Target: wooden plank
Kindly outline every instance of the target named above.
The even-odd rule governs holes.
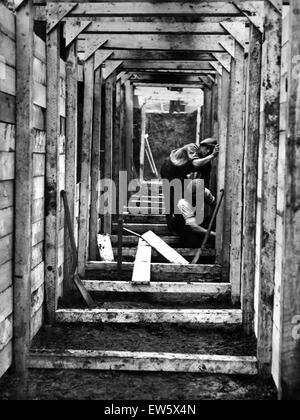
[[[173,50],[217,52],[224,52],[224,48],[220,44],[220,42],[230,47],[228,48],[234,48],[234,42],[232,38],[226,35],[222,35],[218,36],[219,44],[216,40],[214,35],[177,35],[172,38],[168,35],[143,35],[135,34],[131,35],[125,34],[110,34],[109,36],[105,35],[97,35],[97,39],[99,43],[105,43],[105,47],[109,49],[119,49],[123,48],[128,49]],[[93,39],[93,35],[86,34],[84,40],[79,36],[78,45],[78,52],[84,52],[87,44],[91,43]]]
[[[34,56],[40,60],[45,63],[46,61],[46,43],[39,37],[35,34],[34,35]]]
[[[5,64],[13,68],[17,67],[16,66],[16,42],[0,31],[0,43],[1,61],[6,63]]]
[[[47,112],[46,116],[47,122],[47,132],[46,175],[46,189],[45,193],[46,201],[46,218],[45,255],[45,274],[46,306],[47,321],[51,324],[54,320],[54,316],[57,304],[57,297],[56,292],[58,277],[58,269],[57,265],[58,257],[57,253],[58,245],[58,224],[60,195],[57,187],[58,183],[59,170],[58,163],[58,140],[60,132],[59,97],[60,61],[60,39],[59,26],[47,35]]]
[[[8,236],[1,238],[0,239],[0,266],[5,263],[9,262],[12,259],[13,255],[13,235],[8,235]]]
[[[32,270],[34,270],[40,263],[44,261],[44,241],[32,247],[31,266]]]
[[[102,104],[102,86],[103,82],[102,77],[102,69],[98,68],[95,72],[94,79],[94,103],[93,126],[91,160],[91,199],[90,212],[89,235],[89,258],[93,260],[97,260],[98,250],[97,240],[98,228],[99,206],[99,193],[100,171],[101,135]]]
[[[232,173],[231,186],[232,190],[231,225],[231,238],[230,261],[230,281],[232,285],[232,300],[233,304],[240,302],[241,292],[241,274],[242,242],[242,226],[243,204],[243,195],[242,191],[243,183],[243,165],[244,143],[244,122],[243,118],[244,94],[244,50],[236,41],[235,52],[234,67],[232,71],[231,76],[234,80],[231,93],[231,100],[230,104],[232,113],[229,122],[229,133],[228,144],[231,149],[226,152],[231,155]]]
[[[83,283],[87,290],[91,292],[107,292],[130,293],[166,293],[174,294],[178,293],[195,294],[206,296],[217,297],[215,298],[224,297],[230,295],[231,287],[229,283],[194,283],[172,282],[153,282],[149,284],[134,284],[130,281],[123,281],[89,280],[83,280]]]
[[[177,281],[206,282],[204,281],[216,282],[220,281],[221,273],[221,267],[214,265],[191,265],[193,264],[185,265],[158,263],[151,263],[151,281],[173,281],[175,275]],[[89,278],[98,278],[100,276],[109,280],[118,278],[117,267],[117,263],[113,262],[109,263],[105,262],[89,262],[86,266],[85,276]],[[124,276],[124,280],[131,278],[134,264],[129,262],[122,262],[122,268]]]
[[[29,359],[29,368],[38,369],[74,369],[113,370],[163,372],[180,372],[222,374],[257,375],[257,358],[248,356],[226,356],[204,355],[198,355],[174,353],[158,353],[110,351],[60,350],[32,350]]]
[[[242,283],[243,293],[242,297],[243,319],[244,330],[248,335],[254,332],[254,314],[255,266],[256,256],[255,252],[256,234],[256,211],[257,195],[258,167],[257,163],[258,159],[259,131],[261,85],[262,34],[254,25],[251,25],[250,32],[250,37],[249,56],[247,81],[248,85],[248,98],[246,124],[245,164],[244,201],[243,240],[242,275]]]
[[[148,51],[136,49],[127,50],[117,49],[107,49],[105,45],[99,51],[109,54],[110,60],[119,60],[123,61],[138,60],[148,60],[161,61],[163,64],[163,61],[182,61],[186,60],[197,61],[213,61],[214,59],[213,55],[209,53],[198,52],[192,51],[170,51],[156,50],[158,51],[150,50]]]
[[[14,214],[13,207],[9,207],[2,210],[0,210],[0,236],[1,238],[8,235],[9,234],[13,233],[13,228]]]
[[[202,62],[200,61],[193,61],[191,60],[187,61],[183,61],[175,60],[177,61],[166,60],[162,61],[156,60],[128,60],[122,62],[121,69],[127,70],[138,71],[143,69],[150,70],[183,70],[181,71],[189,70],[193,70],[214,71],[213,66],[207,61]],[[111,59],[107,61],[117,61],[115,60]],[[215,60],[211,63],[217,63]]]
[[[13,336],[13,321],[12,316],[10,316],[0,322],[0,351],[4,349],[3,348],[7,346],[8,343],[12,340]]]
[[[15,125],[10,124],[0,123],[0,152],[10,152],[15,151]]]
[[[27,354],[30,344],[30,314],[31,282],[30,278],[32,253],[31,247],[32,223],[32,211],[31,207],[32,193],[32,173],[33,169],[32,152],[33,139],[32,130],[33,77],[33,51],[34,47],[33,34],[33,11],[31,2],[25,2],[18,10],[16,16],[16,45],[17,65],[16,72],[17,76],[16,87],[17,94],[16,103],[16,166],[15,199],[14,272],[14,307],[19,309],[14,312],[14,356],[15,366],[18,373],[25,376]]]
[[[101,262],[102,261],[111,262],[115,261],[114,260],[114,256],[110,238],[111,237],[107,234],[103,235],[99,234],[97,236],[97,244]]]
[[[232,310],[226,309],[219,310],[215,309],[211,310],[191,309],[142,309],[95,309],[91,310],[71,309],[61,309],[56,311],[56,322],[61,323],[137,323],[141,322],[146,323],[170,323],[183,324],[220,325],[239,325],[242,321],[242,311],[236,309]]]
[[[43,324],[44,318],[44,314],[43,307],[42,307],[32,316],[31,321],[31,340],[34,338],[42,326]]]
[[[153,34],[162,33],[173,34],[175,33],[176,35],[189,33],[194,34],[212,34],[223,35],[227,33],[219,23],[205,22],[173,22],[169,23],[160,21],[156,22],[135,22],[128,20],[124,20],[127,18],[121,18],[116,21],[109,21],[102,18],[90,24],[84,31],[86,33],[102,33],[107,34],[116,33]],[[71,21],[74,22],[76,21],[70,18],[67,22]]]
[[[75,203],[76,189],[77,167],[78,129],[77,131],[78,117],[78,62],[76,54],[77,50],[77,43],[73,42],[67,49],[66,69],[66,133],[65,156],[65,187],[66,195],[70,211],[71,224],[74,226],[75,220]],[[71,243],[68,230],[65,228],[64,251],[64,297],[67,297],[74,289],[74,285],[72,279],[73,256]]]
[[[33,177],[45,176],[45,155],[43,154],[38,154],[34,153],[33,156]]]
[[[2,122],[10,124],[15,124],[15,117],[16,103],[15,96],[10,95],[6,93],[0,92],[0,122]]]
[[[31,275],[31,293],[33,293],[38,289],[44,284],[44,262],[43,262],[37,266],[32,270]]]
[[[123,226],[126,228],[140,234],[143,234],[150,230],[154,233],[160,236],[162,236],[170,234],[170,232],[166,224],[137,224],[127,223]],[[113,224],[113,232],[115,233],[117,226],[116,224]]]
[[[0,181],[3,181],[14,180],[15,176],[15,154],[11,152],[1,152],[0,155]]]
[[[15,18],[14,13],[10,10],[3,4],[1,4],[0,7],[0,30],[13,39],[15,38],[16,25],[15,24]]]
[[[162,3],[142,2],[138,3],[136,2],[116,3],[102,2],[93,4],[92,11],[90,5],[81,3],[68,15],[71,17],[83,16],[93,14],[91,15],[108,16],[155,16],[178,15],[182,16],[202,14],[205,15],[220,15],[241,16],[240,12],[232,5],[228,3],[220,2],[217,1],[212,3],[208,2],[202,3],[195,3],[183,2],[185,3],[171,2]]]
[[[16,74],[15,69],[3,63],[1,57],[0,58],[1,73],[0,78],[0,91],[4,93],[15,96],[16,92]]]
[[[34,81],[35,81],[46,86],[46,66],[45,62],[35,57],[33,59],[33,73]]]
[[[134,265],[133,270],[132,279],[132,283],[140,285],[141,284],[149,284],[151,279],[151,254],[152,250],[150,245],[142,239],[140,239],[138,246]]]
[[[262,239],[260,263],[260,281],[258,318],[258,358],[262,373],[269,374],[271,368],[272,346],[273,309],[274,287],[275,257],[276,231],[277,180],[277,174],[279,135],[280,84],[281,39],[282,19],[281,15],[270,3],[265,2],[265,32],[264,37],[265,51],[262,61],[262,93],[263,99],[262,128],[261,135],[263,158],[262,189]]]
[[[193,258],[195,255],[195,249],[193,248],[176,248],[175,251],[179,253],[182,257],[187,258]],[[136,249],[134,246],[130,247],[127,247],[123,246],[122,249],[122,253],[123,257],[130,258],[134,258],[136,253]],[[205,249],[202,254],[202,257],[208,257],[213,258],[217,255],[214,249]],[[152,255],[152,259],[160,259],[162,258],[161,254],[156,251],[153,248]],[[115,259],[117,256],[117,250],[115,247],[114,251]]]
[[[299,185],[300,181],[299,168],[299,106],[300,88],[299,77],[294,76],[299,73],[299,56],[300,52],[299,35],[300,22],[299,9],[299,0],[293,0],[290,4],[290,36],[291,54],[289,60],[289,91],[288,110],[289,114],[288,127],[288,136],[286,146],[285,193],[286,203],[284,220],[285,226],[283,243],[283,271],[281,288],[282,298],[281,326],[280,367],[280,374],[279,397],[284,400],[299,400],[300,382],[298,373],[300,368],[299,345],[299,318],[300,310],[299,263],[300,259],[299,232]]]
[[[174,264],[188,265],[189,263],[188,261],[184,259],[181,255],[167,244],[159,237],[152,232],[153,231],[149,231],[142,235],[142,236],[145,241],[149,244],[160,254],[170,262]]]
[[[0,323],[8,317],[13,311],[13,291],[12,287],[10,287],[4,291],[0,294]]]
[[[13,206],[14,198],[14,185],[13,181],[3,181],[5,182],[0,182],[0,210]]]
[[[0,352],[0,377],[6,372],[11,365],[12,364],[13,356],[13,350],[12,341],[10,341],[7,345],[7,346],[3,348]]]
[[[13,278],[13,264],[12,260],[10,260],[1,265],[0,266],[0,293],[1,293],[9,287],[12,286]]]
[[[81,178],[80,201],[79,226],[78,255],[78,269],[79,275],[83,275],[85,263],[87,261],[88,245],[89,219],[90,182],[92,137],[93,117],[94,82],[94,54],[85,62],[84,69],[84,77],[85,83],[84,96],[83,119],[82,147],[81,158]]]

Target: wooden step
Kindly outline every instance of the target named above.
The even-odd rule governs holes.
[[[186,258],[192,258],[195,256],[196,250],[193,248],[175,248],[176,251],[181,255]],[[123,247],[122,250],[122,256],[125,257],[130,258],[134,258],[136,254],[136,247]],[[214,249],[205,249],[202,254],[202,257],[209,257],[214,258],[216,254]],[[154,250],[152,250],[152,259],[155,259],[160,258],[160,254],[159,254]],[[118,248],[113,248],[115,259],[117,258],[118,252]]]
[[[125,222],[124,227],[134,232],[139,234],[143,234],[149,231],[151,231],[160,236],[169,235],[170,235],[170,232],[167,225],[165,224],[146,224],[126,223]],[[117,234],[118,230],[118,224],[114,223],[112,225],[112,232],[113,234]],[[124,230],[123,235],[124,236],[125,236],[129,234],[125,231]]]
[[[250,356],[230,356],[187,354],[174,353],[142,352],[108,351],[88,350],[39,350],[31,350],[28,360],[28,367],[31,369],[75,369],[131,371],[173,372],[208,373],[234,375],[257,375],[258,371],[258,365],[256,357]]]
[[[181,324],[214,325],[212,326],[220,325],[224,326],[229,325],[242,325],[242,311],[238,309],[161,309],[125,309],[58,309],[56,312],[56,323],[124,323],[170,323]]]
[[[121,281],[91,280],[83,280],[83,284],[89,292],[107,292],[130,293],[160,293],[175,294],[179,293],[203,295],[218,298],[221,296],[230,296],[231,291],[231,287],[230,283],[195,283],[173,282],[153,282],[148,285],[138,285],[134,284],[130,281],[126,282]]]
[[[217,265],[202,264],[194,265],[191,264],[187,265],[183,265],[159,263],[151,263],[151,281],[168,281],[201,282],[220,282],[221,278],[221,266]],[[86,264],[85,275],[85,279],[101,279],[114,280],[118,279],[117,262],[96,262],[89,262]],[[130,280],[132,276],[133,268],[134,263],[128,262],[122,262],[122,280]]]
[[[142,215],[138,215],[126,213],[127,214],[123,214],[124,221],[125,223],[140,224],[164,224],[166,223],[166,219],[165,215],[147,215],[149,214]]]
[[[156,215],[165,215],[166,211],[165,207],[152,206],[150,207],[146,206],[148,207],[140,207],[142,208],[134,207],[129,207],[125,210],[132,214],[136,215],[139,214],[143,215],[147,214]]]
[[[160,235],[161,239],[163,240],[169,245],[175,248],[186,248],[186,246],[179,236],[172,235],[168,234],[170,235]],[[138,243],[138,237],[131,235],[124,235],[123,238],[123,246],[126,247],[136,247]],[[111,235],[111,241],[114,248],[118,245],[118,235]],[[212,250],[212,248],[207,248],[208,250]]]

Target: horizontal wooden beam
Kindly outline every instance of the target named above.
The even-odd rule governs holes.
[[[108,49],[105,45],[100,49],[111,53],[110,59],[115,60],[122,60],[126,61],[131,60],[155,60],[164,61],[162,60],[171,61],[185,61],[189,60],[196,61],[213,61],[214,59],[213,55],[209,53],[205,53],[189,51],[190,52],[180,51],[172,51],[150,50],[144,50],[134,49],[130,50],[114,49]]]
[[[214,70],[210,63],[206,61],[202,62],[196,61],[171,61],[141,60],[130,60],[126,61],[123,61],[122,65],[122,69],[127,70],[134,70],[136,71],[144,69],[149,70],[149,69],[164,70]]]
[[[214,282],[218,283],[220,281],[221,273],[221,267],[217,265],[201,265],[203,264],[195,265],[190,264],[188,265],[184,265],[157,263],[151,263],[151,281],[173,281],[176,273],[176,280],[185,282],[189,281],[194,282]],[[117,266],[117,262],[100,262],[88,262],[86,266],[85,277],[92,279],[106,278],[108,280],[114,279],[118,278]],[[130,280],[134,264],[131,262],[122,262],[122,275]]]
[[[198,309],[94,309],[90,310],[84,309],[60,309],[56,311],[56,322],[59,323],[144,323],[165,323],[187,324],[216,325],[241,325],[242,321],[242,311],[237,309],[223,309],[219,310],[215,309],[206,310]]]
[[[136,81],[132,81],[132,84],[137,87],[142,87],[146,86],[157,87],[177,88],[196,88],[200,89],[204,86],[200,83],[200,84],[187,83],[185,84],[175,83],[162,83],[150,82],[144,81],[146,82],[141,81],[135,82]],[[177,238],[177,245],[178,243],[179,242]],[[127,238],[131,238],[133,237],[129,237]]]
[[[185,34],[189,33],[202,35],[207,34],[226,35],[228,32],[222,27],[220,23],[212,23],[208,22],[204,23],[195,22],[191,23],[185,22],[168,23],[162,22],[139,22],[125,21],[117,22],[107,22],[103,21],[93,22],[86,28],[84,32],[90,34],[104,33],[105,34],[119,33],[148,34]],[[72,18],[72,21],[77,22],[76,18]],[[71,19],[67,19],[68,23]],[[232,25],[236,25],[236,23],[232,23]]]
[[[179,83],[184,84],[182,83],[191,84],[189,83],[195,84],[200,83],[198,84],[203,84],[203,82],[200,77],[200,75],[194,76],[196,75],[188,75],[163,73],[157,74],[144,74],[146,73],[138,75],[139,74],[134,74],[131,78],[132,81],[139,82],[143,81],[147,82],[172,83]],[[165,236],[168,233],[164,233]]]
[[[83,283],[87,290],[91,292],[101,292],[136,293],[163,293],[174,294],[178,293],[195,294],[201,294],[201,295],[218,297],[230,294],[231,288],[230,283],[194,283],[172,282],[153,282],[149,285],[133,285],[131,281],[116,281],[84,280]]]
[[[145,1],[141,2],[98,2],[86,4],[79,2],[79,4],[73,12],[68,16],[97,16],[154,16],[194,16],[198,14],[209,16],[219,15],[224,16],[241,16],[241,13],[233,4],[219,1],[207,2],[148,2]]]
[[[211,52],[224,52],[224,46],[233,49],[234,47],[234,39],[227,35],[222,35],[218,36],[214,35],[172,35],[156,34],[152,35],[126,34],[95,35],[88,34],[82,35],[78,38],[78,52],[84,52],[87,46],[94,42],[94,38],[97,37],[97,42],[105,44],[105,47],[111,49],[125,49],[129,50],[133,49],[152,50],[202,51]]]
[[[28,360],[28,367],[31,369],[69,369],[92,370],[142,371],[161,372],[177,372],[227,374],[228,375],[258,375],[257,358],[249,356],[229,356],[170,353],[113,351],[87,350],[43,350],[37,349],[30,352]]]

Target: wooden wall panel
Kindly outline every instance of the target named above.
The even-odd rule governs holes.
[[[15,113],[16,71],[15,67],[16,63],[15,54],[16,54],[15,41],[15,19],[13,14],[4,5],[0,5],[0,64],[1,68],[0,75],[0,378],[10,366],[12,362],[13,316],[13,241],[14,219],[14,190],[15,168]]]

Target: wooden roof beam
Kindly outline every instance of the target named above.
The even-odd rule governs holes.
[[[110,59],[115,60],[133,61],[140,60],[154,60],[162,62],[165,61],[189,61],[187,60],[196,61],[214,61],[215,59],[212,53],[207,53],[188,51],[190,52],[182,51],[172,51],[150,50],[137,50],[107,49],[105,45],[100,49],[111,53]]]
[[[202,62],[196,61],[163,61],[157,60],[159,61],[151,60],[131,60],[127,61],[124,61],[122,65],[122,69],[139,71],[143,69],[147,70],[151,69],[164,70],[213,70],[212,65],[206,61]]]
[[[105,43],[108,49],[129,49],[156,50],[199,51],[214,52],[224,52],[224,49],[234,51],[234,41],[230,36],[226,35],[214,36],[216,35],[176,35],[172,36],[168,35],[133,35],[127,34],[95,35],[90,35],[86,34],[83,39],[81,35],[78,40],[78,51],[80,52],[85,51],[85,47],[95,43],[95,38],[97,39],[97,43]]]

